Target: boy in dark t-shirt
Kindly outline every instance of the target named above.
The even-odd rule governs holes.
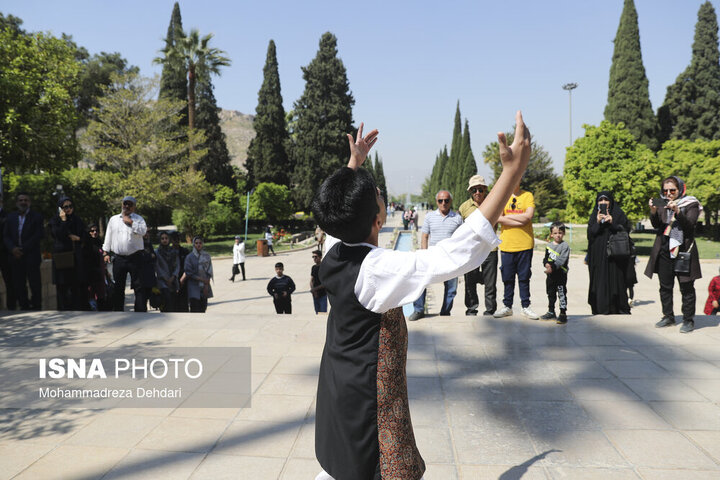
[[[275,264],[276,276],[269,281],[267,288],[268,293],[273,297],[274,305],[277,313],[280,314],[284,313],[291,314],[291,295],[296,289],[294,282],[289,276],[284,275],[284,267],[283,263],[279,262]]]

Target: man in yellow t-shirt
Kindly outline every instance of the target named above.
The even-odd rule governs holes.
[[[531,310],[529,282],[531,277],[531,266],[534,243],[532,221],[535,209],[534,197],[532,193],[522,190],[518,186],[511,197],[498,221],[501,226],[500,238],[501,242],[500,247],[502,264],[500,269],[504,288],[503,307],[495,313],[494,317],[499,318],[512,315],[512,308],[514,296],[515,277],[517,274],[522,309],[522,313],[529,319],[536,320],[540,317]]]
[[[482,315],[493,315],[497,309],[496,290],[498,259],[498,252],[496,247],[488,256],[481,266],[465,274],[465,295],[466,315],[477,315],[479,304],[477,289],[477,283],[484,284],[484,294],[485,310]],[[480,175],[474,175],[469,180],[469,185],[467,190],[472,196],[457,209],[464,220],[477,209],[483,202],[488,192],[488,187],[484,178]]]

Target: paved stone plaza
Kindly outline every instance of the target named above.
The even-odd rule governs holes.
[[[431,288],[430,316],[411,324],[408,369],[411,411],[419,448],[428,466],[426,480],[477,479],[715,479],[720,477],[720,317],[697,316],[695,332],[680,335],[679,326],[660,330],[652,326],[660,317],[657,281],[640,275],[647,259],[638,266],[637,303],[631,316],[590,316],[587,298],[587,269],[578,255],[570,261],[568,325],[528,320],[519,315],[502,319],[465,316],[461,282],[452,317],[437,317],[442,285]],[[251,409],[216,409],[0,410],[0,478],[35,479],[313,479],[320,469],[314,457],[314,403],[319,362],[324,339],[326,316],[314,316],[309,287],[310,249],[264,258],[250,257],[246,264],[248,281],[229,282],[231,260],[215,260],[215,295],[206,314],[62,313],[53,312],[7,315],[0,318],[0,343],[5,346],[252,346],[253,397]],[[276,261],[281,261],[297,285],[292,316],[277,316],[265,288]],[[546,301],[540,254],[535,254],[531,287],[534,311],[543,314]],[[696,283],[699,314],[705,301],[708,281],[717,272],[720,261],[703,261],[703,279]],[[379,244],[388,244],[392,228],[385,228]],[[391,227],[399,223],[398,215],[389,220]]]

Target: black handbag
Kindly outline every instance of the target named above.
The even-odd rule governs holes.
[[[691,251],[695,244],[693,240],[693,242],[686,252],[679,252],[675,260],[673,267],[674,272],[680,274],[689,274],[691,266],[690,264],[691,258]]]
[[[608,258],[626,258],[631,256],[631,243],[629,233],[624,230],[620,230],[617,232],[610,235],[607,244],[607,254]]]

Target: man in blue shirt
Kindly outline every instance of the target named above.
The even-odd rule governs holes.
[[[452,196],[447,190],[441,190],[436,194],[437,209],[428,213],[425,218],[422,229],[421,249],[426,249],[445,239],[450,238],[456,229],[462,225],[463,221],[462,216],[451,209],[452,203]],[[440,315],[445,316],[450,315],[457,289],[457,277],[444,282],[444,291],[443,302],[440,311]],[[407,320],[415,321],[424,317],[426,290],[420,296],[414,303],[414,311]]]

